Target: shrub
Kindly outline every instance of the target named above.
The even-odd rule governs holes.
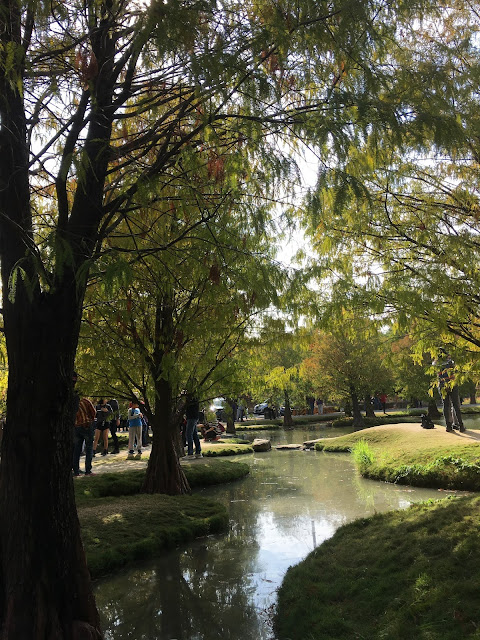
[[[361,474],[365,474],[369,468],[373,465],[375,461],[375,457],[374,453],[367,442],[362,439],[357,442],[354,446],[352,450],[353,457],[356,465],[358,469]]]

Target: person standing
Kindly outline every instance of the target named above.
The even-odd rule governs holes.
[[[322,398],[318,398],[316,402],[317,404],[317,410],[319,415],[322,415],[323,413],[324,407],[324,403]]]
[[[202,457],[200,441],[198,435],[197,426],[199,414],[199,400],[192,395],[187,396],[187,402],[185,411],[186,423],[187,454],[189,458],[200,458]],[[195,443],[195,457],[193,453],[193,447]]]
[[[111,406],[112,412],[112,416],[108,422],[109,428],[112,438],[114,447],[113,454],[119,454],[119,443],[117,434],[117,430],[120,426],[120,412],[118,400],[111,398],[107,404]]]
[[[142,415],[142,440],[141,445],[143,449],[147,448],[148,444],[148,436],[149,426],[148,421],[146,415],[145,407],[145,403],[143,401],[140,403],[140,407]],[[138,443],[137,446],[138,448]]]
[[[443,411],[445,419],[447,432],[452,432],[454,425],[458,427],[460,432],[465,432],[465,428],[463,422],[461,414],[459,392],[458,387],[455,383],[455,374],[454,370],[455,364],[450,355],[442,348],[439,353],[439,357],[433,362],[434,366],[439,367],[438,376],[438,390],[442,399],[443,405]]]
[[[100,398],[98,403],[95,407],[96,411],[95,426],[95,435],[93,447],[93,455],[96,456],[96,450],[100,437],[102,437],[104,449],[103,448],[102,456],[108,455],[108,440],[109,424],[107,420],[113,413],[111,408],[105,398]]]
[[[92,475],[92,464],[93,452],[92,448],[93,442],[93,426],[96,415],[95,408],[89,399],[85,397],[80,397],[79,404],[75,419],[75,433],[73,457],[73,462],[72,467],[74,476],[80,476],[81,472],[79,467],[81,454],[84,443],[85,445],[85,475]]]
[[[384,414],[386,414],[386,407],[387,395],[383,392],[378,396]]]
[[[142,419],[143,415],[140,410],[138,401],[133,400],[128,411],[129,439],[129,449],[128,458],[132,459],[134,455],[134,449],[135,437],[137,441],[137,457],[140,458],[142,454]]]

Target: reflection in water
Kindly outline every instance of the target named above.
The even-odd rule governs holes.
[[[275,602],[275,593],[288,567],[299,562],[316,546],[332,535],[338,527],[356,518],[392,509],[405,507],[413,502],[443,495],[434,490],[397,486],[363,479],[355,472],[350,455],[309,451],[274,451],[237,458],[251,464],[250,476],[236,483],[203,489],[200,493],[226,503],[230,513],[231,525],[229,532],[222,536],[210,536],[125,573],[96,584],[96,596],[108,640],[166,640],[266,640],[272,637],[269,621],[269,611]],[[300,435],[296,430],[295,442],[319,437],[318,432]],[[271,432],[272,436],[283,438],[283,433]]]

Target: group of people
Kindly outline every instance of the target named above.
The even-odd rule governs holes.
[[[122,419],[118,400],[114,399],[99,398],[95,406],[88,398],[76,393],[75,398],[75,428],[73,442],[73,456],[72,469],[75,476],[81,475],[80,464],[80,459],[83,449],[85,453],[85,475],[92,475],[92,460],[96,454],[99,441],[103,443],[102,457],[109,453],[108,437],[110,432],[113,442],[113,454],[119,454],[119,444],[117,430],[121,427]],[[135,454],[135,442],[137,459],[142,456],[142,448],[148,445],[148,423],[146,417],[142,412],[138,401],[134,400],[130,404],[127,414],[127,421],[129,437],[128,457],[133,458]],[[77,381],[77,374],[73,373],[73,380],[74,386]]]
[[[220,421],[215,424],[209,424],[206,419],[205,412],[200,410],[199,401],[193,394],[187,394],[185,406],[185,416],[182,428],[182,434],[183,446],[187,448],[186,458],[203,458],[198,430],[200,428],[201,434],[205,441],[214,440],[226,430]]]

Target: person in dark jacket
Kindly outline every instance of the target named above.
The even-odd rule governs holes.
[[[119,404],[117,399],[112,398],[106,403],[111,406],[112,411],[112,415],[108,422],[110,433],[112,437],[114,447],[113,454],[119,454],[119,443],[118,439],[117,430],[120,426],[120,411]]]
[[[199,415],[199,400],[191,394],[187,396],[186,410],[185,408],[186,427],[187,454],[189,458],[200,458],[202,457],[200,441],[198,435],[197,426]],[[195,457],[193,453],[193,447],[195,443]]]

